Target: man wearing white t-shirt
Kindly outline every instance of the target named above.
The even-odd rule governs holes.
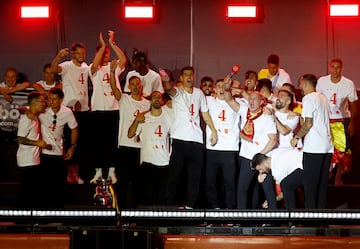
[[[89,66],[85,63],[86,53],[86,49],[84,44],[76,42],[71,45],[71,60],[65,61],[61,63],[60,62],[63,58],[69,55],[69,48],[62,48],[52,62],[52,71],[60,75],[62,79],[62,88],[64,95],[63,104],[72,110],[78,123],[79,135],[77,149],[75,155],[68,163],[71,168],[77,168],[78,166],[82,174],[87,176],[90,173],[85,173],[86,158],[79,156],[87,154],[90,135],[88,127],[89,119],[89,105],[88,101],[89,97],[88,92],[88,84]],[[66,148],[69,144],[66,140],[70,140],[69,136],[70,131],[66,130],[65,135]],[[77,183],[83,183],[82,179],[76,176]]]
[[[290,108],[293,104],[293,100],[294,98],[292,93],[284,89],[280,89],[275,104],[275,108],[274,118],[279,135],[279,143],[278,148],[291,148],[290,142],[293,137],[293,132],[297,127],[299,123],[299,116],[290,110]],[[298,146],[301,144],[299,142]]]
[[[224,184],[224,199],[225,208],[232,209],[236,208],[236,170],[237,156],[239,149],[239,114],[233,111],[231,107],[226,103],[224,95],[224,84],[223,79],[220,79],[215,82],[215,97],[207,96],[206,98],[209,110],[209,113],[212,119],[218,135],[218,142],[214,145],[211,144],[210,137],[207,135],[206,148],[206,193],[208,205],[209,208],[219,208],[222,201],[218,199],[218,189],[217,185],[218,173],[221,172],[222,178],[221,182]],[[211,133],[210,127],[206,126],[206,135]]]
[[[327,195],[328,175],[333,149],[333,145],[330,132],[329,107],[326,97],[316,91],[317,77],[312,74],[304,74],[300,80],[300,87],[304,94],[302,101],[302,117],[303,121],[300,129],[294,136],[290,142],[293,147],[297,146],[297,141],[304,137],[303,152],[303,171],[304,179],[303,184],[304,188],[305,208],[325,208]]]
[[[278,148],[273,150],[267,155],[260,153],[255,154],[251,162],[251,167],[259,172],[258,178],[259,182],[263,182],[268,176],[272,176],[276,181],[280,183],[281,188],[283,192],[285,204],[286,208],[290,210],[296,208],[296,189],[300,186],[302,186],[303,176],[303,169],[302,161],[303,155],[302,151],[295,148]]]
[[[17,164],[20,170],[20,187],[18,197],[18,203],[19,207],[32,208],[40,204],[40,202],[43,196],[38,194],[40,190],[41,177],[40,158],[40,154],[41,148],[51,148],[41,137],[40,128],[40,124],[38,117],[40,113],[44,112],[46,105],[45,95],[38,92],[32,92],[28,95],[29,113],[21,115],[19,122],[17,134],[17,139],[19,146],[16,156],[17,160]]]
[[[33,84],[33,88],[38,91],[41,92],[45,93],[51,89],[55,87],[57,87],[62,88],[62,84],[58,83],[55,79],[55,74],[52,70],[52,67],[50,63],[46,64],[45,64],[43,68],[43,80],[41,80]]]
[[[51,145],[51,149],[43,149],[41,152],[41,162],[43,174],[42,183],[51,189],[51,194],[46,199],[46,207],[53,207],[60,208],[64,206],[64,188],[66,172],[64,162],[64,160],[69,160],[74,156],[78,138],[78,134],[77,123],[74,115],[70,108],[62,105],[64,94],[60,88],[54,88],[49,91],[48,100],[49,106],[44,113],[40,114],[39,118],[41,125],[42,138],[46,143]],[[64,134],[64,129],[67,124],[71,131],[71,145],[65,152],[63,136]]]
[[[211,133],[206,135],[210,137],[211,145],[217,144],[217,132],[210,116],[204,93],[199,89],[194,87],[194,67],[188,66],[181,69],[180,81],[182,82],[182,88],[175,88],[170,82],[169,76],[164,71],[161,76],[165,91],[168,93],[172,100],[172,109],[174,116],[173,124],[171,129],[172,147],[172,151],[169,168],[169,174],[167,190],[167,196],[168,204],[173,205],[179,204],[178,194],[180,186],[186,189],[185,209],[193,209],[199,197],[200,186],[204,155],[203,144],[203,136],[200,124],[200,112],[206,124],[210,127]],[[186,171],[187,181],[185,184],[181,184],[180,180],[183,170]]]
[[[273,116],[265,113],[264,111],[265,99],[259,92],[254,92],[249,95],[248,106],[246,105],[240,104],[233,99],[230,92],[230,81],[228,77],[224,80],[225,84],[225,98],[228,104],[232,107],[234,111],[240,113],[241,123],[241,130],[240,132],[241,144],[239,156],[240,173],[239,174],[237,194],[237,208],[241,209],[245,209],[250,207],[254,208],[258,207],[257,189],[256,185],[255,172],[251,170],[250,163],[253,156],[257,153],[265,154],[271,151],[277,144],[277,132]],[[265,196],[273,196],[267,201],[275,200],[275,193],[273,185],[273,181],[269,179],[263,183],[263,186],[264,191],[270,191]],[[276,209],[276,201],[272,202],[269,202],[269,209]],[[247,197],[253,195],[252,201]]]
[[[268,68],[266,69],[261,69],[258,74],[258,80],[266,78],[271,80],[272,84],[272,92],[276,95],[281,86],[285,83],[292,83],[292,82],[289,75],[284,69],[280,68],[280,59],[278,55],[274,54],[270,54],[267,59],[267,64]]]
[[[118,183],[116,187],[118,199],[118,205],[121,207],[136,207],[138,201],[139,191],[142,184],[138,182],[138,174],[140,163],[140,151],[141,145],[139,142],[138,137],[128,138],[128,130],[134,119],[138,114],[149,110],[151,104],[142,95],[142,86],[141,79],[135,75],[129,79],[130,95],[121,92],[120,88],[116,87],[115,72],[118,65],[117,59],[110,62],[110,80],[111,88],[114,94],[115,98],[119,103],[119,116],[120,114],[119,122],[118,145],[118,162],[116,166],[116,170],[118,177]],[[126,198],[129,191],[132,191],[132,202]]]
[[[142,82],[143,86],[143,96],[145,97],[149,97],[153,91],[158,91],[162,93],[164,92],[160,76],[158,73],[148,68],[147,61],[147,57],[145,53],[144,52],[136,51],[133,56],[132,59],[132,66],[134,70],[131,71],[127,74],[124,88],[124,92],[130,92],[129,84],[129,80],[132,76],[136,76],[140,78]]]
[[[109,46],[107,46],[101,32],[99,36],[99,44],[96,48],[96,55],[90,67],[90,76],[93,87],[93,92],[91,98],[91,127],[93,134],[90,146],[90,150],[93,157],[91,164],[95,169],[95,175],[90,181],[90,183],[95,183],[103,178],[103,168],[108,167],[107,177],[114,185],[117,181],[115,173],[115,167],[117,144],[117,136],[114,134],[118,134],[119,114],[119,102],[116,100],[110,84],[110,46],[115,53],[118,59],[118,66],[115,71],[115,79],[117,88],[120,88],[119,76],[124,70],[126,62],[126,57],[122,50],[117,46],[114,40],[114,32],[109,30]]]
[[[161,92],[156,91],[151,94],[150,99],[151,104],[150,111],[137,115],[128,131],[128,137],[131,138],[138,136],[141,144],[140,155],[140,182],[142,183],[141,200],[142,204],[154,206],[165,205],[165,197],[166,185],[168,177],[168,168],[170,156],[170,146],[169,142],[170,130],[172,122],[171,117],[169,114],[169,109],[165,107],[162,107],[163,103]]]
[[[335,150],[332,159],[332,163],[336,165],[335,185],[343,185],[342,178],[342,174],[351,170],[351,160],[348,160],[351,154],[349,139],[354,135],[355,129],[355,122],[357,110],[357,102],[358,98],[356,88],[354,82],[342,75],[342,70],[343,64],[342,60],[338,58],[334,58],[330,62],[329,70],[331,74],[319,78],[316,88],[316,91],[325,95],[330,106],[330,126],[334,143]]]

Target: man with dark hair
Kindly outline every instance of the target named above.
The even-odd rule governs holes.
[[[43,79],[33,84],[33,88],[38,91],[46,93],[46,92],[55,87],[57,87],[62,88],[62,84],[59,83],[55,78],[55,74],[52,70],[52,67],[50,63],[48,63],[44,65],[43,70]]]
[[[172,120],[168,108],[163,106],[162,94],[156,91],[151,94],[150,104],[151,103],[150,111],[138,114],[135,118],[128,130],[128,138],[132,138],[138,136],[141,144],[140,155],[140,161],[141,165],[139,174],[142,187],[141,196],[141,204],[156,206],[165,205],[165,195],[168,176],[170,153],[170,139],[169,139]]]
[[[59,74],[62,78],[62,82],[64,95],[63,104],[68,107],[73,111],[78,123],[79,135],[77,150],[73,158],[68,162],[71,170],[70,172],[75,172],[72,181],[83,184],[84,182],[77,174],[78,168],[82,169],[82,174],[86,175],[84,166],[86,163],[85,158],[79,156],[86,154],[87,150],[89,134],[88,128],[89,112],[89,97],[88,84],[89,66],[85,63],[86,52],[86,48],[84,44],[76,42],[71,45],[71,60],[65,61],[61,63],[59,62],[70,53],[68,48],[61,49],[53,60],[52,63],[52,72]],[[70,140],[69,135],[70,131],[65,131],[65,139]],[[69,146],[68,142],[65,146]],[[69,174],[69,180],[71,179]]]
[[[41,148],[51,149],[51,145],[49,146],[45,141],[41,139],[40,124],[38,116],[45,111],[46,105],[45,95],[38,92],[31,92],[28,96],[29,112],[21,115],[17,133],[17,138],[19,145],[16,157],[17,159],[17,164],[20,170],[20,186],[18,198],[18,205],[21,207],[32,208],[40,205],[40,201],[43,196],[39,193],[41,180],[40,155]]]
[[[186,194],[186,201],[184,209],[193,209],[199,197],[200,183],[202,171],[204,154],[203,143],[203,137],[202,130],[200,126],[200,112],[204,120],[211,130],[211,134],[206,134],[210,139],[212,145],[217,144],[217,133],[210,115],[204,93],[199,89],[194,87],[194,67],[188,66],[181,69],[180,79],[182,83],[182,88],[176,88],[171,84],[169,76],[163,71],[162,78],[165,91],[169,94],[172,100],[172,109],[174,113],[173,125],[171,130],[172,146],[172,151],[169,168],[169,173],[167,192],[167,199],[170,205],[178,204],[177,196],[180,185],[180,180],[181,174],[185,169],[187,173]]]
[[[119,104],[114,95],[110,83],[110,46],[116,55],[118,64],[115,70],[115,79],[117,88],[120,88],[119,76],[124,70],[126,62],[126,57],[122,50],[115,43],[113,31],[109,31],[109,45],[106,45],[101,32],[99,35],[99,44],[96,48],[96,55],[90,67],[90,76],[93,86],[93,92],[91,98],[91,129],[94,131],[90,145],[90,150],[92,156],[91,165],[95,170],[95,174],[90,181],[90,183],[95,183],[98,181],[103,179],[103,170],[108,168],[107,175],[107,179],[111,180],[111,184],[115,184],[117,180],[115,172],[115,168],[117,141],[117,136],[113,134],[118,134],[119,114]]]
[[[263,94],[266,99],[267,102],[271,104],[272,103],[276,100],[276,98],[273,93],[272,90],[272,82],[268,79],[262,79],[258,80],[258,83],[256,87],[256,90]]]
[[[276,96],[277,92],[284,83],[292,83],[292,82],[289,75],[284,69],[280,68],[280,59],[278,55],[274,54],[270,54],[267,59],[267,68],[265,69],[261,69],[258,74],[258,78],[261,79],[266,78],[271,80],[272,82],[272,91]]]
[[[132,66],[133,70],[129,72],[126,77],[126,80],[124,88],[124,92],[130,92],[129,84],[129,80],[132,76],[136,76],[140,78],[142,83],[143,87],[142,93],[144,97],[149,97],[153,91],[158,91],[163,93],[164,91],[161,81],[160,75],[156,72],[149,68],[148,67],[148,62],[147,57],[145,53],[140,51],[135,51],[135,52],[132,58]]]
[[[64,203],[64,188],[66,173],[64,162],[64,160],[69,160],[74,156],[78,138],[78,131],[77,127],[78,125],[71,109],[62,104],[64,96],[63,91],[59,88],[53,88],[49,90],[48,98],[49,106],[44,113],[39,115],[39,119],[41,124],[41,130],[42,136],[45,142],[51,145],[51,149],[43,149],[41,153],[41,162],[43,174],[43,184],[51,189],[52,193],[46,199],[46,206],[51,207],[63,207]],[[64,143],[63,138],[65,125],[70,128],[71,136],[70,134],[71,144],[64,154]]]
[[[355,123],[357,112],[357,103],[358,99],[357,92],[354,82],[342,75],[343,62],[340,58],[335,58],[330,61],[329,68],[330,74],[319,78],[318,83],[316,88],[317,92],[324,94],[326,97],[330,106],[330,125],[335,149],[332,160],[333,165],[332,168],[336,167],[335,185],[343,185],[342,176],[345,172],[349,172],[351,169],[351,153],[349,139],[354,135],[355,129]]]
[[[303,180],[305,203],[305,208],[326,208],[326,200],[328,180],[328,175],[333,149],[333,145],[330,132],[329,115],[329,106],[326,97],[316,91],[317,79],[315,75],[311,74],[304,74],[300,80],[300,87],[304,94],[302,101],[303,106],[301,128],[293,137],[290,142],[294,148],[297,144],[298,140],[304,138],[303,147],[303,166],[304,182]]]
[[[201,79],[200,84],[200,88],[206,96],[211,96],[213,94],[214,86],[214,81],[211,77],[207,76],[205,76]]]
[[[138,200],[139,192],[137,191],[141,189],[141,183],[138,182],[138,174],[140,163],[140,152],[141,144],[140,144],[137,136],[132,138],[128,138],[128,130],[134,119],[138,114],[149,110],[150,104],[148,100],[143,97],[142,92],[142,83],[140,78],[134,75],[129,78],[129,82],[130,94],[122,93],[116,84],[115,73],[118,66],[118,60],[112,60],[110,64],[110,84],[115,98],[119,103],[119,112],[118,149],[117,153],[118,157],[118,161],[116,168],[118,182],[116,187],[118,199],[118,203],[120,207],[124,207],[131,208],[136,207]],[[131,195],[132,199],[127,198],[128,193]]]
[[[285,204],[286,208],[290,210],[296,208],[296,189],[302,185],[303,177],[303,169],[302,160],[303,154],[301,150],[290,148],[279,148],[272,151],[267,155],[260,153],[255,154],[251,162],[251,167],[259,172],[258,181],[263,183],[267,176],[273,177],[275,181],[279,182],[283,192]]]

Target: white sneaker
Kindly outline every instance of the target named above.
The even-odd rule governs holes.
[[[102,168],[96,168],[95,170],[96,172],[93,178],[93,179],[90,180],[90,183],[96,183],[100,180],[102,179]]]
[[[78,176],[77,183],[78,184],[84,184],[84,180],[79,177]]]
[[[113,174],[108,177],[108,178],[111,182],[111,184],[115,184],[117,181],[116,174]]]

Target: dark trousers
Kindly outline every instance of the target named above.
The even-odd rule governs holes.
[[[237,191],[237,208],[240,209],[246,209],[251,208],[256,205],[255,203],[257,198],[258,201],[258,195],[254,197],[254,189],[256,184],[257,186],[257,178],[256,180],[257,173],[256,171],[251,169],[250,164],[251,160],[248,159],[243,157],[239,157],[239,173]],[[253,201],[250,200],[252,199]]]
[[[165,195],[166,187],[168,176],[168,166],[159,166],[144,162],[140,166],[139,170],[141,189],[139,192],[139,205],[143,205],[155,207],[165,205]]]
[[[78,125],[78,140],[74,155],[70,160],[66,161],[66,165],[79,165],[79,175],[88,183],[87,179],[91,179],[93,174],[93,170],[88,166],[92,158],[84,155],[89,155],[89,145],[92,138],[89,127],[90,127],[90,121],[89,117],[90,113],[87,111],[81,112],[75,111],[73,112]],[[71,131],[68,126],[65,126],[64,131],[64,143],[66,152],[71,145]]]
[[[140,159],[140,149],[130,147],[120,146],[118,149],[118,162],[116,165],[117,182],[115,187],[117,196],[118,204],[119,208],[133,208],[137,206],[138,202],[138,191],[141,186],[141,184],[138,179]]]
[[[280,183],[281,188],[284,196],[285,207],[289,210],[291,210],[297,208],[296,204],[297,202],[297,197],[296,199],[297,194],[297,190],[299,186],[302,186],[303,180],[303,170],[301,169],[297,169],[283,179]]]
[[[325,153],[321,154],[309,153],[303,152],[303,180],[305,208],[310,209],[318,208],[320,209],[326,207],[327,195],[328,178],[329,170],[332,154],[330,153]]]
[[[220,207],[218,197],[218,185],[217,181],[219,172],[222,174],[222,181],[220,181],[224,184],[225,204],[225,208],[232,209],[236,207],[236,177],[235,173],[237,160],[236,159],[238,151],[224,151],[206,150],[206,192],[207,200],[209,208],[215,208]]]
[[[174,139],[172,142],[172,153],[170,158],[169,169],[169,174],[167,186],[167,194],[166,192],[167,200],[169,205],[178,205],[182,202],[179,197],[180,188],[186,188],[186,196],[185,205],[193,207],[195,206],[199,196],[200,185],[202,174],[202,170],[204,158],[204,152],[203,145],[199,143],[193,142],[185,141]],[[184,182],[180,182],[185,171],[186,181]]]
[[[258,208],[261,207],[259,196],[260,185],[257,180],[257,176],[258,174],[256,170],[252,170],[250,166],[251,160],[243,157],[239,157],[240,170],[239,175],[238,181],[237,196],[237,208],[240,209]],[[263,191],[268,202],[268,209],[277,209],[276,196],[274,186],[274,181],[270,173],[265,179],[265,180],[262,184]]]
[[[41,183],[41,169],[40,165],[33,166],[19,167],[20,171],[20,186],[18,195],[17,200],[17,206],[21,208],[36,208],[42,206],[42,198],[46,198],[44,192],[47,187]]]
[[[90,164],[92,168],[103,168],[106,166],[110,166],[114,167],[116,160],[116,154],[117,150],[118,138],[119,113],[118,109],[113,111],[95,111],[90,113],[91,121],[90,125],[91,129],[91,136],[92,138],[89,145],[90,149],[90,155],[92,158]],[[103,171],[103,175],[104,174],[108,173]]]
[[[63,156],[57,156],[53,155],[41,154],[41,172],[42,174],[41,181],[48,189],[50,193],[46,197],[43,201],[44,207],[60,208],[64,206],[64,197],[66,173],[67,172],[65,168]]]

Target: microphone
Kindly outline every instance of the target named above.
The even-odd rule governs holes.
[[[233,66],[231,70],[232,71],[229,77],[232,78],[234,78],[232,77],[240,71],[240,66],[237,64]]]

